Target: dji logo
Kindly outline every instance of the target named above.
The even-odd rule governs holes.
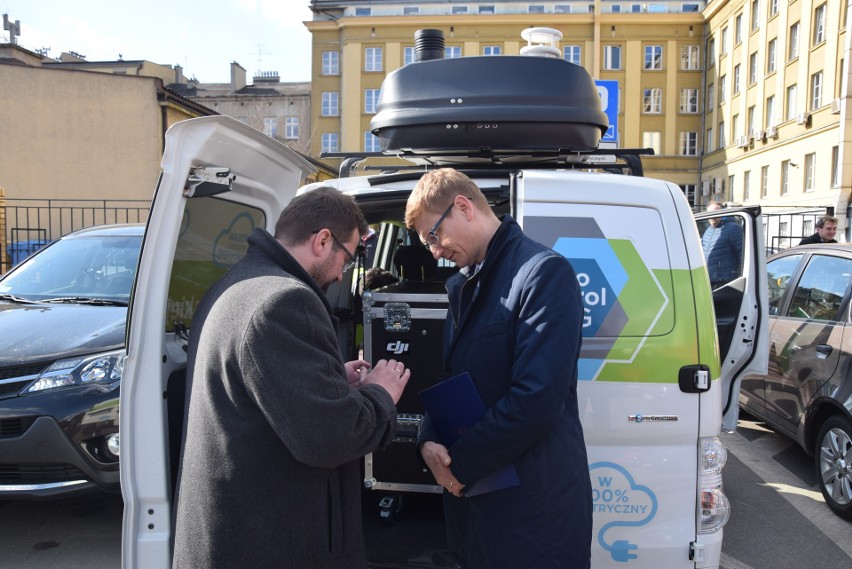
[[[409,348],[409,344],[403,342],[399,341],[388,343],[387,346],[387,351],[396,355],[399,355],[408,352]]]

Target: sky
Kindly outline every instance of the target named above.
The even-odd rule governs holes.
[[[33,51],[47,47],[49,57],[58,58],[62,51],[75,51],[90,61],[145,60],[164,65],[181,65],[187,78],[195,78],[204,83],[226,83],[230,81],[230,63],[235,60],[246,70],[249,80],[258,70],[277,71],[282,81],[310,81],[311,36],[302,22],[313,18],[307,0],[0,0],[0,14],[7,14],[12,22],[19,19],[21,32],[16,41],[20,46]],[[0,44],[9,42],[9,32],[0,28]]]

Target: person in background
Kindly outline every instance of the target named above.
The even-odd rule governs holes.
[[[275,567],[281,569],[367,569],[362,529],[360,458],[388,444],[395,434],[396,405],[411,374],[400,361],[380,359],[368,374],[369,363],[362,360],[343,363],[337,342],[336,322],[324,291],[354,265],[361,237],[368,228],[355,200],[331,188],[320,188],[294,198],[278,218],[274,237],[261,228],[249,235],[247,254],[206,293],[195,314],[189,345],[186,422],[178,482],[173,568]]]
[[[804,238],[800,241],[799,245],[822,243],[837,243],[835,236],[837,228],[837,218],[832,216],[823,216],[817,220],[815,224],[816,228],[816,232],[812,235]]]
[[[740,225],[723,217],[715,217],[707,221],[709,224],[702,236],[702,245],[712,288],[717,288],[739,277],[741,273],[743,248],[743,231]],[[713,201],[708,204],[706,211],[710,212],[723,209],[721,203]]]
[[[592,497],[588,463],[577,398],[577,367],[580,350],[583,308],[575,272],[566,258],[524,235],[519,225],[509,215],[498,220],[476,183],[451,167],[425,173],[406,202],[405,224],[416,232],[435,258],[445,258],[464,268],[447,280],[449,306],[444,339],[444,363],[446,376],[469,372],[487,409],[483,417],[449,449],[439,443],[427,413],[419,442],[421,454],[438,484],[445,488],[444,507],[448,545],[464,569],[588,569],[592,532]],[[516,469],[521,485],[467,497],[465,487],[510,464]]]

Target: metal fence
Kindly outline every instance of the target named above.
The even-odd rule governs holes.
[[[104,224],[143,223],[147,221],[150,208],[150,200],[77,200],[55,199],[0,199],[0,274],[4,273],[29,255],[51,242],[75,230]]]
[[[802,208],[795,210],[790,210],[774,212],[769,208],[763,207],[763,217],[765,236],[765,244],[767,255],[778,252],[787,248],[797,245],[802,238],[812,235],[816,230],[816,222],[821,216],[834,216],[834,207],[826,207]]]

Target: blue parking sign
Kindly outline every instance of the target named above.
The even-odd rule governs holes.
[[[614,80],[594,80],[600,97],[603,111],[607,117],[609,125],[608,129],[601,139],[601,142],[618,142],[618,120],[619,98],[619,90],[618,81]]]

